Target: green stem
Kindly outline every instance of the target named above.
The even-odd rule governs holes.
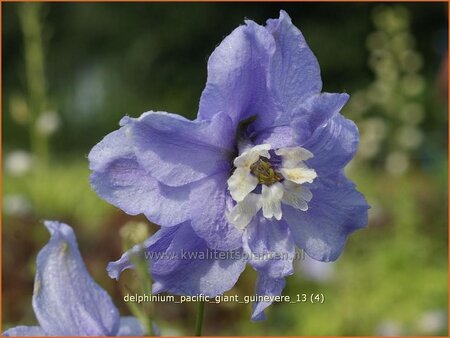
[[[44,50],[42,32],[42,4],[38,3],[23,3],[19,9],[19,16],[24,39],[24,50],[28,95],[30,111],[29,127],[31,147],[32,151],[36,157],[39,165],[45,168],[48,163],[48,140],[46,135],[39,131],[36,123],[40,114],[44,112],[47,107],[47,99],[46,95],[47,87],[44,68]]]
[[[140,255],[136,255],[131,258],[135,266],[136,272],[138,276],[143,293],[148,295],[152,295],[152,281],[151,276],[149,270],[148,262]],[[146,333],[150,336],[154,336],[155,334],[153,327],[153,317],[154,311],[152,302],[146,302],[142,305],[142,309],[137,309],[144,323],[146,329]]]
[[[197,312],[195,330],[195,336],[202,336],[202,327],[204,315],[205,306],[205,302],[199,302],[197,308]]]

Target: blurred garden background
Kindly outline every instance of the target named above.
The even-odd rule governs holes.
[[[267,322],[250,323],[250,305],[231,303],[206,306],[204,334],[216,335],[447,335],[448,302],[447,135],[448,126],[447,97],[447,8],[445,3],[398,3],[378,4],[356,3],[246,3],[113,3],[2,3],[2,316],[3,330],[15,325],[36,323],[31,304],[36,255],[50,237],[41,222],[46,218],[68,222],[76,232],[81,253],[94,279],[110,293],[123,315],[131,313],[122,297],[126,290],[139,291],[134,272],[128,271],[118,283],[108,278],[105,268],[107,263],[118,258],[124,248],[141,241],[158,228],[141,217],[131,217],[104,202],[90,189],[87,153],[101,138],[118,127],[119,119],[126,114],[135,117],[148,110],[170,111],[194,119],[205,80],[207,58],[224,37],[247,18],[263,23],[284,8],[301,31],[320,62],[325,92],[349,92],[352,98],[342,112],[359,126],[361,137],[359,152],[346,171],[371,204],[369,227],[352,235],[341,257],[334,263],[319,263],[308,259],[297,261],[295,274],[288,278],[284,294],[324,293],[325,304],[276,304],[269,309]],[[163,335],[193,335],[196,304],[158,303],[150,307]],[[250,295],[254,292],[255,275],[250,266],[229,294]]]

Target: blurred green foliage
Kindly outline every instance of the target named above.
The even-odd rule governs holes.
[[[124,245],[129,246],[157,228],[141,216],[131,217],[104,202],[90,189],[87,152],[105,135],[118,127],[118,122],[123,115],[137,116],[150,109],[179,113],[190,118],[195,117],[200,95],[205,82],[207,57],[221,40],[247,17],[261,23],[285,9],[302,32],[320,62],[325,91],[348,92],[352,98],[342,113],[355,120],[361,131],[361,148],[347,171],[371,204],[369,228],[353,234],[338,262],[319,265],[305,261],[296,261],[296,273],[288,279],[284,294],[324,293],[325,304],[276,304],[270,308],[267,322],[250,323],[250,306],[233,303],[206,306],[205,334],[280,335],[447,335],[448,222],[447,217],[447,96],[439,77],[448,75],[442,65],[447,53],[447,8],[441,3],[408,3],[384,5],[357,3],[334,4],[214,3],[177,4],[149,3],[130,4],[72,3],[43,3],[30,12],[34,27],[26,35],[23,3],[2,4],[2,35],[3,211],[3,327],[35,323],[31,303],[35,256],[49,238],[40,222],[44,219],[56,219],[68,222],[76,231],[81,252],[94,278],[110,292],[123,314],[131,313],[121,298],[126,290],[139,290],[135,272],[127,271],[118,283],[107,278],[105,267],[107,262],[118,258]],[[193,334],[195,304],[161,304],[151,309],[164,335]],[[248,295],[254,292],[255,273],[249,267],[230,294]],[[35,59],[36,43],[42,47],[43,60]],[[41,92],[29,82],[45,83],[46,90]],[[48,154],[48,165],[41,165]]]

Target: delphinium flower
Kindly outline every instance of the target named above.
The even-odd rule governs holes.
[[[118,310],[105,290],[96,283],[89,274],[84,264],[78,249],[75,234],[70,226],[56,221],[46,221],[45,224],[51,235],[49,242],[42,248],[37,257],[37,265],[32,302],[33,309],[40,326],[19,326],[9,329],[2,334],[6,336],[108,336],[143,335],[143,330],[141,325],[135,317],[120,317]]]
[[[358,130],[354,123],[341,115],[340,111],[349,98],[347,94],[321,93],[322,86],[318,62],[306,43],[302,34],[292,23],[286,12],[281,11],[279,19],[270,19],[264,27],[248,20],[226,37],[209,58],[207,84],[202,94],[197,118],[192,121],[178,115],[151,111],[136,118],[125,117],[120,121],[121,128],[108,135],[94,147],[89,155],[92,187],[102,198],[131,215],[144,213],[151,222],[161,225],[161,229],[143,244],[154,281],[154,292],[194,295],[199,294],[211,296],[222,294],[233,286],[248,262],[258,273],[256,292],[259,296],[280,294],[285,284],[285,277],[293,273],[293,261],[296,245],[312,258],[321,261],[332,261],[338,258],[349,234],[366,225],[368,206],[364,198],[344,175],[343,168],[353,157],[358,147]],[[123,270],[133,266],[129,256],[138,246],[108,266],[110,277],[117,278]],[[264,310],[271,302],[254,302],[252,320],[264,319]]]

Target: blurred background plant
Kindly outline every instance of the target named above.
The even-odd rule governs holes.
[[[36,254],[49,236],[39,223],[44,219],[57,219],[73,225],[79,240],[80,249],[94,278],[110,292],[123,314],[149,312],[155,316],[163,335],[192,334],[195,304],[158,303],[129,308],[121,299],[128,290],[142,293],[139,273],[128,271],[118,283],[106,277],[106,263],[119,257],[123,249],[140,242],[158,228],[141,216],[131,217],[102,201],[90,190],[87,154],[93,145],[109,132],[116,129],[122,115],[137,116],[150,109],[177,112],[189,118],[195,117],[199,98],[206,79],[206,59],[217,44],[246,17],[262,22],[278,15],[280,4],[193,4],[10,3],[2,5],[3,76],[2,80],[3,166],[2,182],[3,252],[2,296],[3,329],[16,324],[32,324],[36,322],[30,306]],[[442,3],[363,4],[296,4],[282,4],[305,36],[320,62],[325,91],[351,93],[351,100],[342,113],[357,122],[362,136],[358,155],[346,171],[371,203],[369,228],[353,235],[340,259],[334,263],[321,263],[308,259],[296,261],[296,274],[288,279],[285,294],[324,293],[325,304],[275,304],[269,312],[269,319],[262,323],[249,323],[250,306],[233,303],[207,306],[204,334],[325,335],[447,335],[448,314],[447,205],[447,7]],[[249,267],[230,294],[253,295],[255,274]]]

